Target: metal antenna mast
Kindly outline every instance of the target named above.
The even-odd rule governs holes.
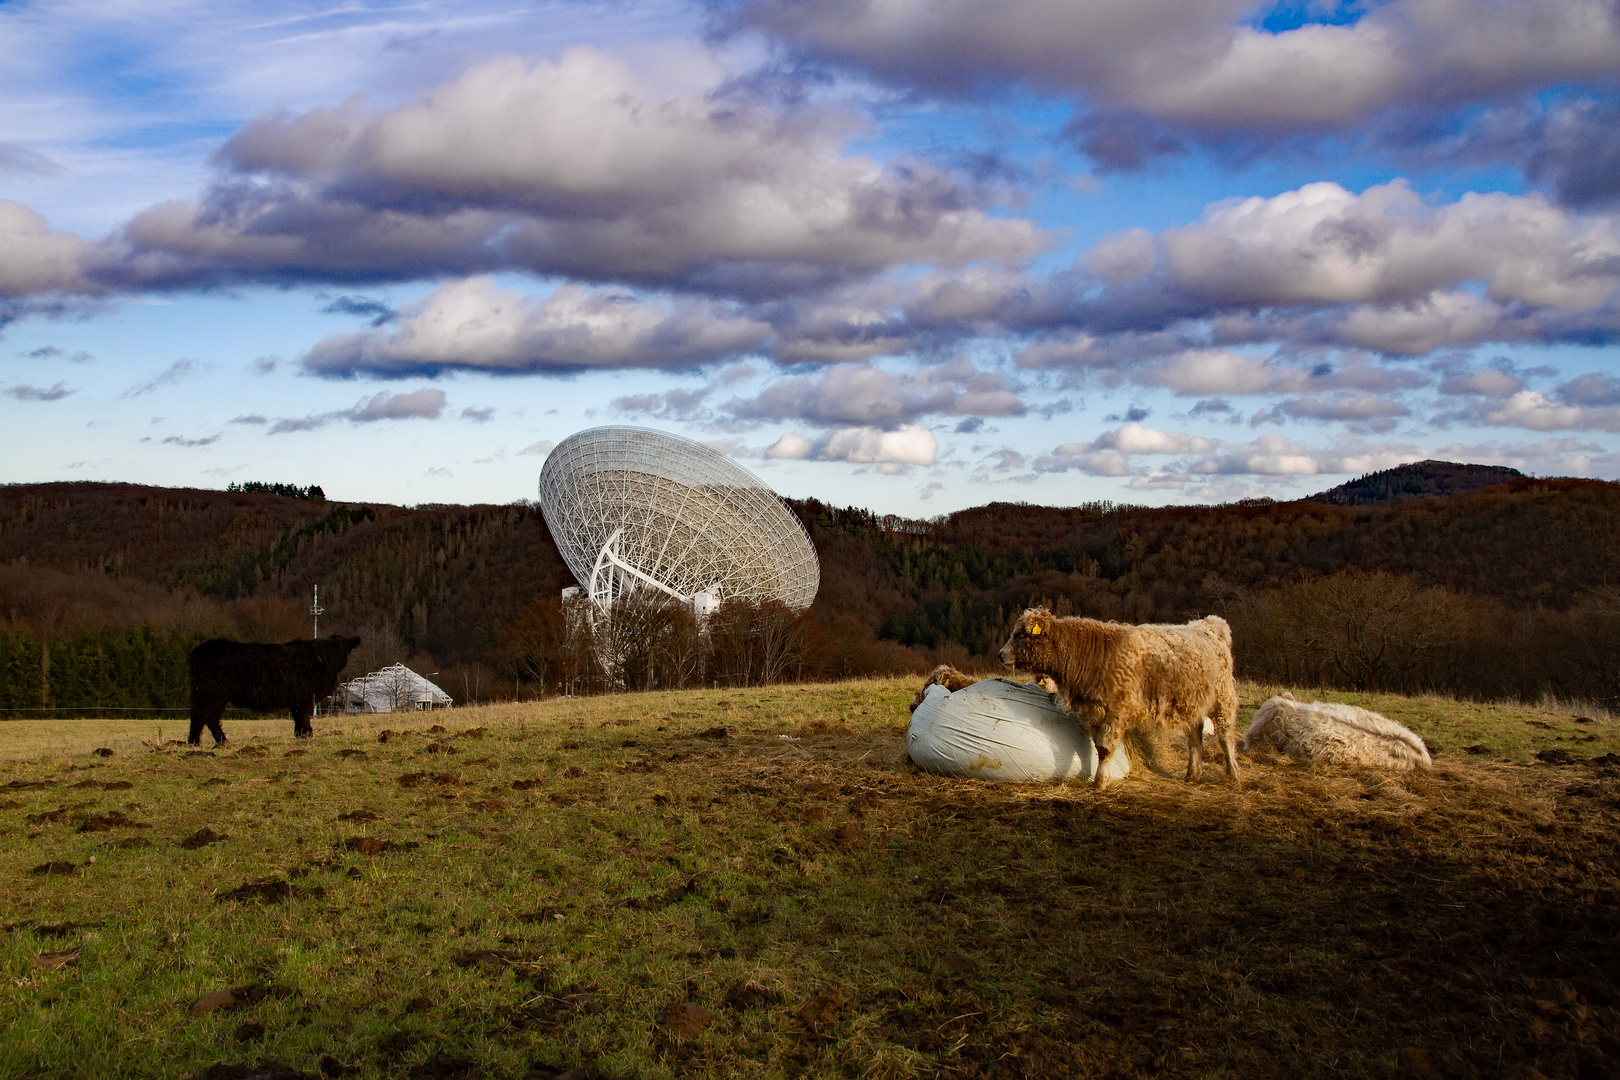
[[[310,611],[314,621],[314,628],[312,637],[319,638],[319,617],[326,609],[320,606],[319,601],[319,586],[317,584],[313,586],[313,599]]]

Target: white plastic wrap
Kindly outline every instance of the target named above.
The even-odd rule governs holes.
[[[953,693],[938,685],[931,686],[913,714],[906,734],[910,759],[925,770],[991,781],[1032,782],[1075,779],[1094,780],[1098,772],[1096,753],[1088,732],[1057,700],[1038,685],[996,678],[983,680]],[[1106,769],[1110,782],[1128,774],[1131,766],[1123,745],[1108,757]]]

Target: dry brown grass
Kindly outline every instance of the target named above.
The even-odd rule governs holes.
[[[536,1066],[591,1064],[609,1076],[1130,1077],[1605,1076],[1620,1066],[1620,982],[1613,959],[1619,925],[1620,764],[1533,764],[1444,750],[1433,773],[1395,777],[1252,757],[1239,788],[1215,776],[1193,786],[1143,770],[1103,793],[1083,785],[992,785],[916,772],[901,740],[913,681],[646,695],[370,719],[297,746],[284,734],[255,744],[239,722],[232,753],[120,751],[108,760],[60,752],[0,766],[0,969],[12,990],[0,999],[0,1075],[173,1076],[211,1064],[281,1062],[313,1073],[324,1054],[373,1076],[427,1076],[435,1053],[478,1065],[484,1078],[548,1075]],[[1441,741],[1518,724],[1553,749],[1564,730],[1445,701],[1381,699],[1370,705]],[[712,1011],[712,1025],[688,1038],[655,1023],[661,1009],[686,1000]],[[246,984],[275,990],[229,1012],[189,1015],[204,994]],[[205,821],[228,839],[190,850],[178,843]],[[139,824],[81,833],[79,822],[117,812]],[[449,727],[379,744],[379,728]],[[459,785],[399,782],[418,773],[455,775]],[[265,1025],[254,1043],[232,1037],[244,1021]],[[255,900],[216,899],[265,881]],[[147,848],[109,847],[123,837],[152,840]],[[54,860],[70,873],[31,873]]]

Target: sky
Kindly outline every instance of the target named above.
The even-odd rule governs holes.
[[[1508,465],[1534,475],[1620,479],[1620,7],[1612,0],[1302,0],[788,0],[316,3],[0,0],[0,483],[97,480],[215,489],[242,480],[321,485],[330,498],[411,505],[532,500],[547,452],[574,431],[612,423],[652,427],[712,445],[786,495],[922,518],[995,501],[1166,504],[1300,497],[1376,470],[1426,458]]]

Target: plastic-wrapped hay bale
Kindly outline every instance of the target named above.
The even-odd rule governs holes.
[[[996,678],[982,680],[953,693],[938,685],[928,687],[924,701],[913,712],[906,736],[910,760],[925,770],[992,781],[1031,782],[1074,779],[1095,780],[1098,760],[1088,732],[1055,698],[1038,685]],[[1130,771],[1129,759],[1122,745],[1107,761],[1108,780],[1120,779]]]

